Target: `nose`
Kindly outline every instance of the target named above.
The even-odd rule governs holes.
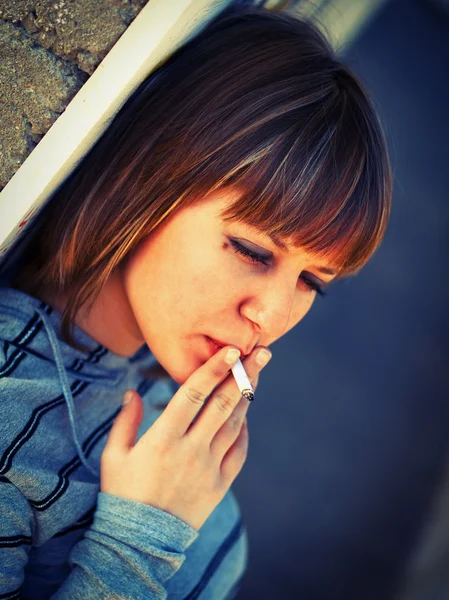
[[[250,290],[242,304],[240,310],[242,316],[251,321],[259,330],[264,339],[274,340],[279,338],[295,324],[295,319],[298,319],[299,308],[301,303],[300,294],[297,288],[297,279],[285,278],[281,281],[277,278],[266,280],[255,289]]]

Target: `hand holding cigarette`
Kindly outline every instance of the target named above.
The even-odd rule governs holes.
[[[254,391],[250,381],[256,382],[261,370],[271,357],[271,353],[259,347],[241,362],[237,348],[225,346],[193,373],[176,392],[161,415],[136,443],[136,438],[143,415],[143,403],[138,393],[130,390],[131,400],[118,415],[111,430],[101,458],[101,491],[159,508],[181,519],[198,530],[225,495],[245,462],[249,443],[245,416]]]

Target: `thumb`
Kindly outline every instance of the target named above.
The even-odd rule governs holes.
[[[135,445],[138,431],[143,415],[143,403],[139,394],[134,390],[127,390],[124,396],[124,400],[122,409],[116,418],[110,431],[106,446],[117,448],[123,450],[128,450]]]

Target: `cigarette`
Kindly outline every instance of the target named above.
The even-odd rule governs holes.
[[[242,363],[239,358],[234,365],[231,370],[241,394],[249,401],[254,401],[255,394]]]

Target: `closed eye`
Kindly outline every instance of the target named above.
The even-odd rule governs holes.
[[[267,266],[270,264],[270,259],[259,254],[247,248],[232,238],[228,238],[235,252],[244,256],[248,259],[253,263],[259,264],[263,264]],[[318,293],[321,297],[327,296],[327,294],[320,285],[310,279],[305,275],[301,275],[301,279],[302,279],[309,289]]]

